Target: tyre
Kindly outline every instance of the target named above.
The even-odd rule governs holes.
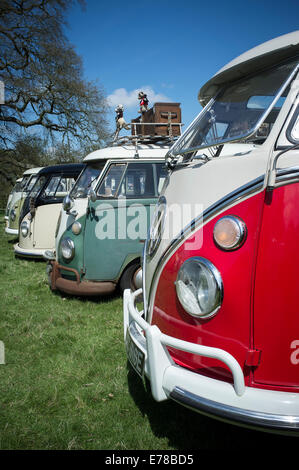
[[[120,289],[122,293],[123,293],[125,289],[130,289],[134,291],[141,287],[142,284],[140,283],[141,269],[140,264],[136,263],[135,263],[126,268],[126,269],[121,278],[119,284]]]

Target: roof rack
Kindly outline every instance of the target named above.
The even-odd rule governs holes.
[[[111,143],[113,145],[120,145],[128,143],[141,143],[145,144],[166,143],[172,143],[178,138],[181,133],[181,127],[184,125],[181,123],[162,123],[158,122],[148,123],[138,123],[134,123],[126,124],[132,128],[132,135],[127,135],[119,137],[119,132],[115,132],[113,140]],[[142,129],[142,133],[137,133],[137,126],[141,127],[146,126],[150,126],[152,127],[156,125],[161,126],[167,126],[168,133],[163,134],[159,135],[151,134],[146,134],[144,128]],[[173,126],[179,126],[179,131],[178,135],[174,135],[173,130]]]

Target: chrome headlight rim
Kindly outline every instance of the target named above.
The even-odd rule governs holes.
[[[203,320],[207,320],[215,316],[221,307],[222,305],[224,294],[223,283],[221,275],[217,268],[216,268],[212,262],[205,258],[197,256],[186,259],[182,264],[178,272],[177,277],[175,284],[176,288],[176,292],[180,303],[186,312],[196,319]],[[190,263],[197,263],[207,271],[211,275],[213,280],[215,283],[215,299],[212,307],[207,311],[200,313],[192,311],[190,307],[184,302],[180,293],[180,289],[178,281],[180,273],[182,273],[184,269],[186,269]],[[199,302],[197,299],[198,304],[199,306]]]
[[[26,221],[22,221],[21,225],[20,226],[20,230],[23,237],[26,238],[28,235],[30,227],[29,223]]]
[[[68,261],[67,262],[71,261],[74,257],[75,253],[75,245],[72,239],[68,237],[61,239],[60,248],[60,252],[64,260]],[[70,250],[68,255],[66,256],[67,251],[65,250]]]
[[[247,227],[245,223],[240,217],[233,215],[227,215],[222,217],[215,223],[213,231],[213,239],[216,246],[220,249],[226,251],[233,251],[239,249],[244,243],[247,237]],[[239,236],[237,240],[234,244],[230,246],[226,246],[222,245],[219,241],[217,241],[215,234],[216,230],[218,226],[226,220],[228,220],[236,225],[239,231]]]
[[[150,228],[148,238],[146,244],[146,253],[147,257],[151,259],[156,253],[161,241],[165,225],[166,213],[166,208],[167,204],[165,196],[160,196],[158,200],[152,222]]]

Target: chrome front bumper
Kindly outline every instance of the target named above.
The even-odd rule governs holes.
[[[15,255],[22,257],[33,258],[43,258],[43,254],[44,256],[45,249],[37,249],[33,248],[29,249],[22,248],[19,244],[15,244],[14,247],[14,251]]]
[[[246,387],[242,370],[235,358],[223,350],[187,342],[163,334],[156,325],[151,325],[145,321],[135,304],[137,298],[143,290],[139,289],[133,293],[129,290],[124,291],[124,335],[126,343],[133,342],[139,351],[144,354],[144,373],[150,381],[153,396],[158,402],[170,398],[194,410],[223,420],[253,427],[282,432],[299,432],[299,393],[293,393]],[[233,376],[233,384],[213,379],[188,370],[174,363],[167,350],[167,346],[201,356],[215,358],[225,363],[229,368]]]
[[[5,229],[5,233],[9,235],[16,235],[16,237],[19,233],[18,229],[12,229],[7,226]]]

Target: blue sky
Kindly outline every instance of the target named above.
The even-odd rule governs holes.
[[[147,91],[151,106],[157,101],[173,101],[181,103],[182,119],[186,128],[201,109],[197,97],[200,87],[225,64],[248,49],[277,36],[299,29],[299,0],[288,0],[277,2],[266,0],[253,0],[249,2],[230,0],[223,1],[164,0],[140,1],[130,0],[86,0],[85,10],[76,4],[69,12],[66,34],[83,60],[85,79],[99,82],[113,107],[109,116],[110,128],[114,131],[114,106],[119,103],[125,106],[125,118],[127,122],[138,116],[138,108],[137,90]]]

